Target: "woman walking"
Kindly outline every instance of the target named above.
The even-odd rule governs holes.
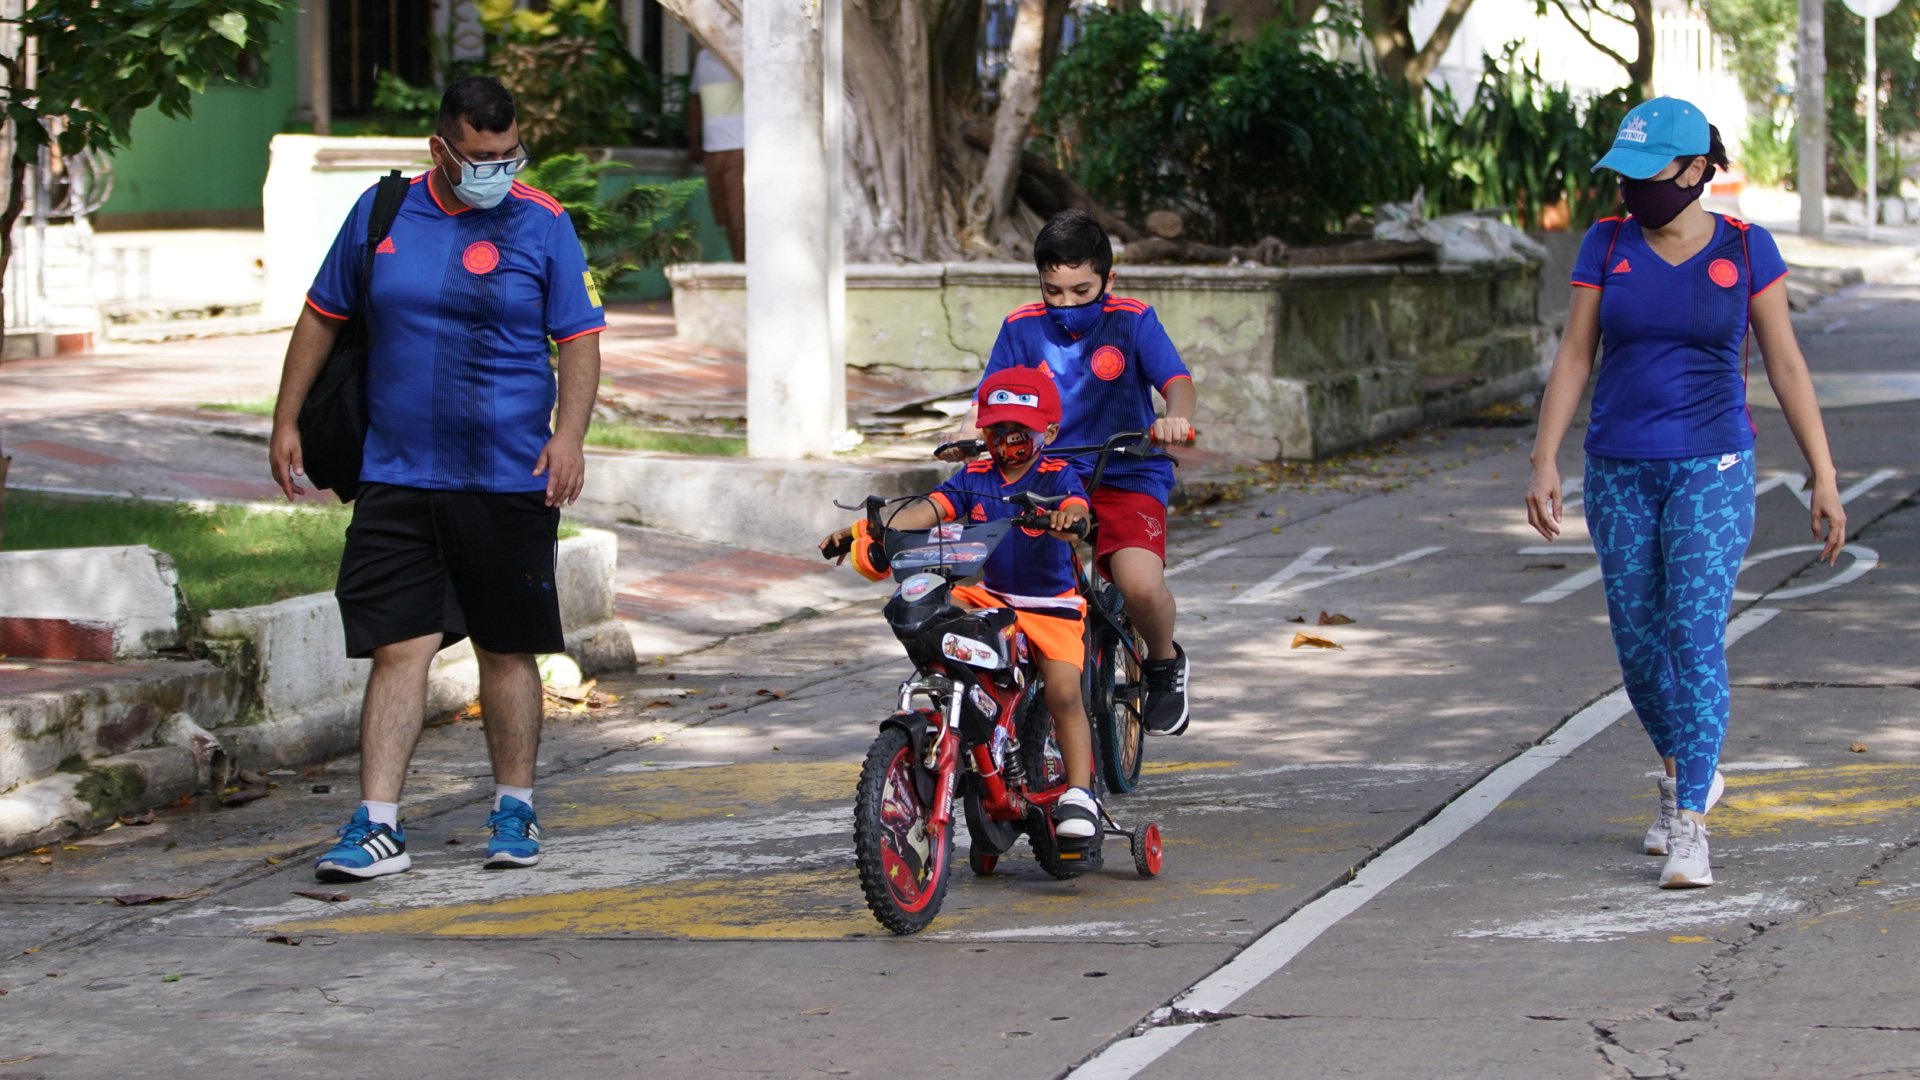
[[[1563,507],[1557,457],[1602,346],[1585,447],[1584,511],[1603,574],[1611,629],[1627,692],[1665,767],[1658,818],[1645,836],[1646,854],[1667,856],[1659,881],[1663,889],[1713,884],[1705,818],[1724,787],[1717,765],[1731,709],[1724,636],[1736,579],[1753,531],[1755,512],[1754,426],[1746,406],[1745,348],[1750,330],[1763,356],[1767,377],[1812,473],[1811,528],[1830,564],[1846,541],[1845,515],[1812,382],[1791,328],[1779,248],[1764,229],[1706,211],[1697,201],[1716,170],[1728,165],[1719,133],[1691,103],[1661,96],[1630,111],[1609,153],[1593,168],[1616,171],[1628,216],[1598,221],[1586,235],[1576,262],[1567,328],[1545,391],[1527,498],[1528,522],[1550,541],[1561,531]]]

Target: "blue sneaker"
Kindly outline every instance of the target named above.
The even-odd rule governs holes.
[[[359,807],[348,824],[337,831],[341,840],[316,863],[315,877],[322,882],[343,882],[360,881],[408,870],[411,864],[406,848],[403,829],[371,821],[365,807]]]
[[[498,869],[533,866],[539,862],[541,833],[534,810],[531,806],[511,796],[502,796],[500,809],[493,813],[486,822],[491,834],[484,869]]]

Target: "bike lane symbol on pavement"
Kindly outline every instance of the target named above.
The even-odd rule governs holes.
[[[1309,549],[1275,574],[1229,602],[1233,604],[1249,604],[1269,601],[1311,590],[1326,585],[1407,563],[1446,549],[1436,546],[1422,548],[1370,565],[1341,567],[1320,565],[1320,561],[1333,551],[1334,547],[1317,547]],[[1305,574],[1328,575],[1317,580],[1292,585],[1286,584]]]
[[[1771,599],[1790,599],[1832,589],[1856,580],[1878,566],[1878,553],[1857,544],[1849,544],[1842,550],[1855,560],[1847,569],[1828,581],[1765,594]],[[1554,603],[1601,580],[1601,569],[1597,565],[1580,571],[1520,602],[1530,604]],[[1756,497],[1783,486],[1805,506],[1810,506],[1811,492],[1804,474],[1783,473],[1771,476],[1759,482],[1755,488]],[[1900,475],[1897,470],[1881,469],[1839,492],[1842,505],[1848,504],[1884,482]],[[1534,545],[1518,549],[1521,555],[1594,555],[1591,544],[1577,545]],[[1783,556],[1818,551],[1822,546],[1815,544],[1779,548],[1747,557],[1742,564],[1743,571],[1760,562]],[[1734,593],[1734,600],[1749,601],[1760,599],[1762,594],[1740,589]],[[1569,481],[1569,494],[1574,489]]]

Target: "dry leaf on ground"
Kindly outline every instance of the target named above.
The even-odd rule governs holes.
[[[1286,619],[1285,621],[1296,623],[1305,623],[1305,619],[1304,616],[1297,616]]]
[[[329,903],[337,903],[346,901],[351,898],[348,894],[314,891],[295,891],[295,895]]]
[[[1339,649],[1344,650],[1344,646],[1327,639],[1303,632],[1296,632],[1289,647],[1293,649],[1304,647],[1312,647],[1324,649]]]
[[[1868,747],[1863,743],[1855,741],[1850,743],[1849,750],[1855,753],[1868,753]]]
[[[1347,615],[1335,613],[1331,614],[1324,610],[1320,613],[1318,624],[1322,626],[1351,624],[1357,621]]]
[[[205,893],[182,894],[157,894],[133,893],[113,896],[115,903],[122,906],[133,906],[155,904],[171,901],[197,898],[205,895]]]
[[[778,699],[784,699],[789,695],[789,691],[782,689],[760,689],[755,692],[755,696],[769,696]]]

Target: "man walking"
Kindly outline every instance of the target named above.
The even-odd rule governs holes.
[[[434,167],[412,181],[391,230],[374,251],[370,288],[362,289],[372,188],[351,211],[313,284],[286,354],[270,451],[274,477],[290,498],[303,491],[298,414],[347,318],[360,311],[368,317],[367,403],[369,420],[360,485],[336,587],[349,656],[374,660],[361,715],[361,806],[315,869],[321,881],[351,881],[404,871],[411,866],[397,809],[409,762],[424,724],[429,666],[438,651],[471,635],[480,672],[480,701],[496,783],[487,868],[537,864],[541,841],[531,795],[544,705],[535,656],[564,648],[553,572],[560,507],[577,498],[584,476],[583,440],[597,390],[603,312],[572,224],[555,199],[512,179],[527,162],[511,93],[493,77],[468,77],[448,85],[430,147]],[[548,341],[558,344],[558,412],[550,433],[556,395]]]

